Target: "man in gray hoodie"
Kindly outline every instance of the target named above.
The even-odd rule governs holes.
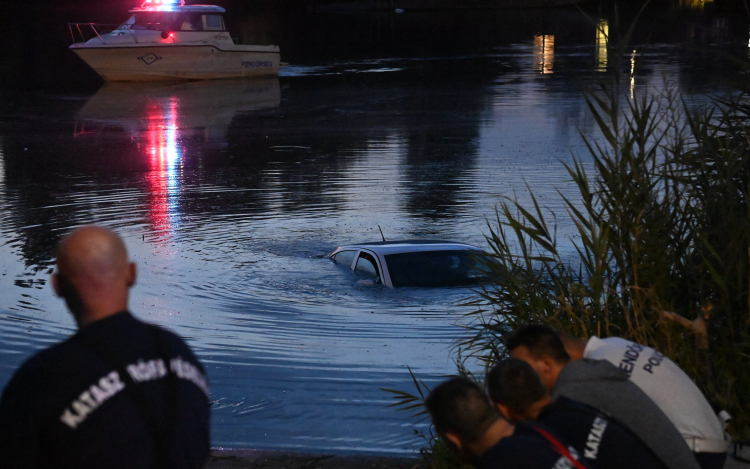
[[[561,396],[589,405],[618,420],[640,438],[669,469],[700,469],[696,458],[676,428],[654,402],[630,380],[626,372],[605,361],[583,359],[572,361],[557,333],[551,328],[541,325],[530,325],[516,330],[506,338],[506,346],[511,355],[530,364],[554,398]]]

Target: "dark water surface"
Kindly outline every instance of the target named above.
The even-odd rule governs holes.
[[[121,232],[139,268],[139,282],[131,294],[134,314],[184,335],[208,369],[213,399],[214,446],[366,453],[411,453],[423,444],[407,414],[386,408],[390,397],[381,387],[413,390],[406,366],[431,383],[454,371],[452,348],[461,335],[459,302],[472,293],[466,289],[400,290],[354,286],[355,279],[320,257],[342,243],[378,240],[378,224],[389,238],[446,238],[484,246],[485,221],[503,195],[526,199],[525,184],[561,219],[561,233],[569,232],[556,190],[572,194],[561,164],[584,152],[577,129],[596,138],[595,125],[578,90],[617,62],[597,42],[596,28],[575,11],[425,13],[244,12],[232,25],[245,42],[274,42],[282,46],[282,59],[290,63],[278,79],[149,85],[100,84],[64,47],[65,20],[94,21],[66,11],[39,54],[60,66],[50,73],[60,82],[36,75],[40,65],[16,50],[0,98],[0,387],[28,355],[73,333],[74,323],[48,285],[56,241],[73,227],[94,222]],[[635,93],[673,83],[693,104],[721,91],[717,83],[728,66],[718,51],[730,39],[747,44],[747,23],[718,13],[682,10],[661,13],[660,28],[645,29],[635,47],[636,69],[625,56],[625,79]],[[651,48],[640,45],[650,33]],[[19,79],[20,69],[32,83]]]

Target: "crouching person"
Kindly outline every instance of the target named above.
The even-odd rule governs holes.
[[[572,360],[586,359],[605,360],[625,370],[630,375],[630,380],[649,396],[670,420],[681,434],[697,459],[702,469],[720,469],[724,467],[731,440],[724,432],[724,420],[728,414],[721,418],[715,414],[711,405],[698,387],[682,369],[668,358],[654,349],[617,337],[601,339],[595,336],[584,341],[560,331],[559,336]]]
[[[474,465],[476,469],[511,469],[515,468],[536,469],[579,469],[592,468],[588,464],[582,461],[577,451],[560,440],[553,431],[541,425],[530,423],[521,423],[514,425],[502,418],[491,405],[484,392],[477,384],[466,378],[454,378],[439,385],[431,392],[426,401],[426,405],[438,434],[455,455],[465,463]]]
[[[617,420],[588,405],[560,396],[553,401],[537,374],[530,365],[522,360],[511,358],[496,365],[487,375],[486,384],[490,399],[500,413],[513,422],[534,420],[553,430],[568,442],[593,466],[599,469],[666,469],[650,448]]]
[[[581,359],[572,361],[556,331],[546,326],[534,324],[517,329],[506,338],[506,347],[512,357],[525,361],[533,368],[554,400],[561,396],[593,407],[615,418],[645,443],[668,469],[700,469],[694,454],[688,446],[679,431],[659,407],[636,385],[630,380],[627,372],[604,360]]]

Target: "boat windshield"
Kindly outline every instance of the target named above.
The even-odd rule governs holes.
[[[224,31],[225,29],[222,15],[218,14],[187,13],[183,12],[172,12],[153,11],[149,12],[138,12],[134,14],[117,29],[147,30],[176,31]]]

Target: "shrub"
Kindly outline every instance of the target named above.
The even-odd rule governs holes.
[[[578,198],[574,200],[559,193],[574,229],[565,250],[560,248],[557,217],[542,208],[532,192],[530,207],[511,199],[499,204],[494,220],[488,221],[487,243],[495,261],[490,267],[498,281],[479,290],[468,318],[469,337],[459,345],[458,374],[466,374],[463,359],[479,359],[487,369],[504,356],[503,335],[528,323],[545,323],[581,338],[617,336],[656,348],[677,363],[693,379],[712,403],[726,410],[733,416],[729,431],[735,439],[750,439],[750,186],[750,92],[745,78],[734,83],[735,93],[693,110],[668,83],[664,92],[627,97],[620,81],[622,71],[616,63],[609,82],[585,92],[587,104],[597,123],[603,139],[598,140],[582,135],[591,162],[574,156],[572,165],[565,165]],[[458,467],[431,434],[428,464],[432,468]],[[417,406],[427,390],[423,383],[418,396],[396,390],[394,406]],[[623,57],[634,26],[625,35],[609,46],[611,56]]]
[[[566,210],[576,229],[571,241],[575,254],[563,254],[559,247],[555,224],[532,196],[532,208],[512,200],[501,203],[486,239],[497,262],[493,269],[501,282],[483,289],[472,316],[472,336],[462,345],[465,351],[489,364],[503,356],[502,335],[523,324],[541,322],[567,331],[581,338],[619,336],[653,347],[668,355],[689,374],[710,400],[732,413],[731,434],[744,439],[750,436],[750,374],[747,367],[750,356],[750,207],[747,196],[750,191],[750,99],[742,92],[692,112],[673,91],[624,101],[616,83],[587,93],[587,102],[604,138],[599,142],[583,136],[594,167],[590,177],[581,159],[566,167],[581,200],[564,199]]]

